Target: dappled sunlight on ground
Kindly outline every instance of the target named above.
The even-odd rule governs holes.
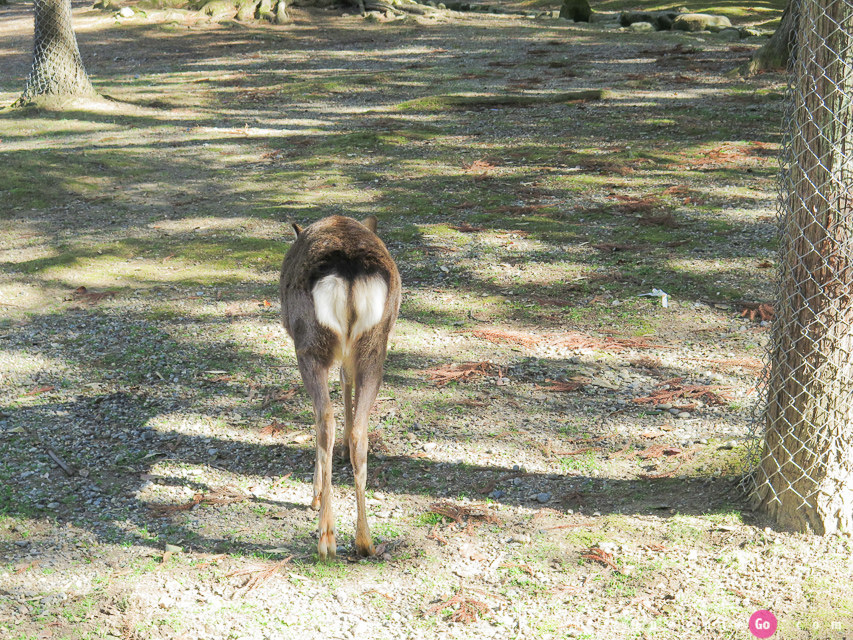
[[[0,555],[0,635],[18,639],[49,629],[132,638],[320,637],[319,620],[334,638],[743,637],[744,621],[759,604],[804,620],[835,586],[849,550],[843,540],[823,542],[769,530],[742,502],[733,486],[748,461],[748,429],[769,328],[748,311],[771,300],[779,116],[784,79],[771,73],[744,82],[725,75],[762,42],[729,43],[711,34],[633,34],[604,23],[588,25],[514,15],[458,14],[446,23],[374,22],[335,11],[297,12],[291,25],[215,24],[195,14],[156,12],[123,21],[79,6],[79,48],[99,91],[123,103],[107,109],[0,111],[4,172],[0,187],[0,385]],[[382,555],[369,561],[346,561],[355,529],[352,473],[347,463],[334,463],[341,563],[317,566],[312,489],[313,413],[279,317],[278,273],[296,221],[303,225],[328,214],[372,215],[403,276],[403,303],[371,422],[368,517]],[[16,99],[29,65],[28,8],[2,7],[0,102]],[[458,591],[487,602],[486,618],[464,626],[431,609]],[[828,561],[809,564],[811,596],[789,577],[807,556]],[[529,103],[447,102],[446,96],[536,98]],[[554,96],[595,87],[609,93],[555,103]],[[458,524],[441,513],[443,500],[466,513]],[[341,388],[333,371],[331,395],[341,422]],[[744,23],[768,9],[759,2]],[[849,606],[849,589],[832,602]]]

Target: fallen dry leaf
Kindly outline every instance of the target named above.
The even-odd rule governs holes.
[[[741,317],[747,317],[751,320],[757,320],[767,322],[771,322],[775,317],[775,310],[773,306],[767,303],[742,303]]]
[[[425,615],[435,615],[446,609],[457,606],[456,610],[450,615],[450,621],[467,624],[478,620],[481,616],[490,611],[490,607],[483,602],[476,599],[464,593],[463,589],[460,588],[455,594],[446,600],[432,607],[425,612]]]
[[[434,368],[425,371],[428,380],[432,381],[438,386],[443,386],[453,381],[467,381],[473,378],[488,374],[492,372],[493,367],[490,363],[484,362],[471,362],[467,363],[455,363]]]
[[[118,293],[114,291],[94,292],[89,291],[85,286],[80,286],[71,293],[70,301],[76,301],[91,305],[96,304],[108,298],[113,297]]]
[[[467,233],[481,232],[486,230],[485,227],[474,226],[470,224],[466,223],[462,223],[457,225],[452,225],[449,227],[460,232]]]
[[[32,390],[24,394],[24,396],[32,396],[37,395],[51,391],[52,391],[56,388],[52,386],[42,386],[44,387],[39,387]]]
[[[524,346],[533,346],[537,344],[541,341],[541,337],[530,334],[517,331],[513,331],[496,328],[485,328],[481,329],[475,329],[470,332],[472,336],[484,339],[495,344],[516,344]]]
[[[535,386],[536,389],[550,392],[572,392],[583,388],[590,380],[583,378],[581,379],[565,382],[550,380],[546,380],[549,384],[548,386],[540,385]]]
[[[668,386],[668,389],[659,389],[648,396],[632,399],[635,404],[661,404],[670,403],[674,400],[681,398],[701,400],[711,404],[723,405],[727,402],[730,389],[722,385],[683,385],[683,378],[675,378],[663,382],[658,386]]]
[[[619,570],[613,558],[613,554],[607,552],[598,547],[591,547],[586,554],[581,554],[582,558],[597,562],[614,570]]]

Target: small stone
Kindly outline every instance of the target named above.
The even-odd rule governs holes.
[[[685,411],[683,411],[678,413],[676,417],[680,419],[684,419],[692,417],[690,413]]]
[[[741,40],[741,34],[739,28],[730,27],[720,29],[719,33],[719,37],[725,41],[734,42]]]
[[[662,404],[657,406],[658,410],[668,411],[673,408],[673,404]]]
[[[164,547],[165,552],[170,553],[180,553],[184,550],[180,546],[168,543],[166,543]]]
[[[128,18],[132,17],[136,14],[133,9],[129,7],[122,7],[117,14],[124,18]]]
[[[541,503],[546,503],[551,500],[552,494],[548,492],[542,492],[536,495],[536,500]]]
[[[732,27],[731,23],[726,16],[696,13],[684,13],[677,16],[673,22],[672,28],[676,30],[688,31],[692,32],[708,30],[708,31],[717,32],[723,29]]]
[[[499,500],[505,497],[506,493],[504,491],[500,490],[493,490],[489,495],[490,498],[494,500]]]
[[[648,22],[636,22],[631,24],[629,28],[632,32],[639,33],[649,33],[655,31],[654,25]]]
[[[740,34],[742,38],[757,37],[763,36],[760,30],[748,27],[740,28]]]

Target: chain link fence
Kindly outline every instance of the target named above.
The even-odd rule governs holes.
[[[27,78],[22,100],[28,102],[40,96],[67,95],[85,95],[95,93],[84,68],[72,26],[71,0],[34,0],[34,49],[33,66]]]
[[[768,351],[769,364],[759,385],[762,400],[755,413],[751,470],[744,483],[757,504],[783,525],[823,534],[848,527],[853,519],[853,355],[853,133],[853,4],[850,0],[797,0],[798,22],[785,116],[779,202],[780,248],[774,324]]]

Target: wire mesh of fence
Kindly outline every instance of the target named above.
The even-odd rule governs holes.
[[[22,99],[26,101],[45,95],[81,95],[94,93],[83,65],[72,25],[72,13],[70,0],[34,0],[34,48],[33,65],[27,79]]]
[[[783,126],[784,138],[778,207],[780,231],[779,268],[776,292],[774,325],[768,351],[768,365],[760,382],[761,400],[753,421],[754,438],[746,484],[756,502],[785,524],[822,533],[845,526],[853,514],[853,303],[853,94],[853,3],[849,0],[798,0],[799,21]]]

